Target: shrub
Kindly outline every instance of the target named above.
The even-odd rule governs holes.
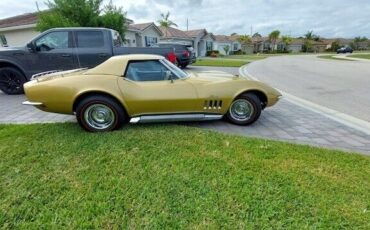
[[[215,54],[219,55],[219,51],[217,50],[211,50],[206,52],[206,56],[211,56],[212,53],[217,53]]]

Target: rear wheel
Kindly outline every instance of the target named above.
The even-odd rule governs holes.
[[[183,69],[184,69],[189,65],[187,64],[182,64],[179,66]]]
[[[23,85],[26,81],[26,79],[22,73],[18,70],[16,68],[10,67],[5,67],[0,69],[0,90],[2,90],[5,94],[12,95],[20,94],[24,93],[23,86]]]
[[[93,132],[100,132],[111,131],[120,128],[124,122],[126,117],[125,113],[121,105],[114,100],[108,97],[102,96],[91,96],[84,99],[78,104],[76,111],[76,117],[81,127],[88,131]]]
[[[262,109],[261,102],[259,98],[254,94],[250,93],[246,93],[238,97],[232,102],[226,115],[227,119],[232,123],[239,125],[249,125],[255,122],[260,116]]]

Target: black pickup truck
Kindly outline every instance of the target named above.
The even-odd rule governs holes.
[[[175,62],[174,57],[182,57],[181,63],[191,63],[191,58],[183,55],[183,51],[177,51],[175,47],[169,47],[163,48],[157,47],[123,47],[123,43],[119,33],[113,30],[104,28],[57,28],[46,31],[35,38],[24,47],[14,48],[4,48],[0,49],[0,90],[7,94],[19,94],[23,93],[23,84],[30,79],[32,75],[42,72],[54,70],[66,70],[80,68],[91,68],[103,62],[112,56],[128,54],[155,54],[167,57]]]

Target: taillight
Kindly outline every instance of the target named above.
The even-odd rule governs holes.
[[[176,56],[174,52],[170,52],[167,56],[167,58],[170,62],[175,63],[176,63]]]
[[[188,51],[184,51],[183,54],[184,57],[190,57],[190,53]]]

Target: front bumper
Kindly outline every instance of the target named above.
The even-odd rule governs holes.
[[[41,106],[44,104],[40,102],[38,102],[25,101],[21,103],[24,105],[37,106]]]

